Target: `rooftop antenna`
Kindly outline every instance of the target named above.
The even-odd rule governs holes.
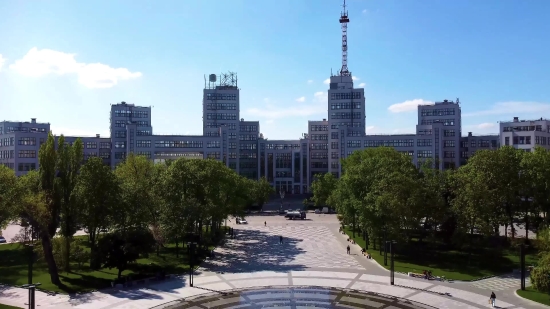
[[[340,76],[351,76],[351,74],[348,69],[347,64],[347,25],[350,21],[348,17],[347,11],[346,8],[346,1],[344,0],[343,9],[339,21],[341,25],[342,33],[342,66],[340,72]]]

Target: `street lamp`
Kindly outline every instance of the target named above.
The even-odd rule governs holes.
[[[389,241],[390,260],[390,284],[393,285],[394,285],[395,276],[394,261],[394,253],[395,249],[396,241],[392,240],[393,241]]]
[[[283,202],[285,195],[286,192],[282,189],[282,185],[279,193],[281,198],[281,211],[283,208]]]
[[[41,283],[36,283],[34,284],[26,284],[21,286],[21,288],[26,289],[29,291],[29,297],[28,308],[31,309],[35,309],[35,288],[41,285]]]
[[[196,242],[192,241],[187,243],[189,250],[190,255],[189,256],[190,271],[189,274],[189,286],[193,288],[193,284],[194,266],[195,250]]]
[[[525,262],[526,246],[523,242],[520,246],[520,263],[521,279],[520,284],[521,282],[521,290],[525,290],[526,288],[526,267]]]

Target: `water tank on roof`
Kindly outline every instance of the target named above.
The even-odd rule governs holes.
[[[216,74],[210,74],[209,77],[209,82],[216,82],[217,78]]]

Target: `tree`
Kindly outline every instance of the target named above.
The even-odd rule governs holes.
[[[42,245],[44,253],[44,257],[47,264],[50,277],[52,283],[57,285],[61,284],[58,273],[58,268],[55,261],[53,253],[52,240],[56,232],[59,222],[61,207],[61,199],[58,182],[56,178],[57,174],[58,153],[56,151],[54,135],[50,132],[46,141],[40,148],[39,153],[39,167],[40,191],[41,189],[40,198],[36,199],[44,201],[44,211],[41,215],[40,219],[35,221],[41,221],[39,235]]]
[[[0,230],[2,229],[14,219],[18,216],[18,199],[19,193],[17,189],[17,178],[13,170],[8,168],[4,165],[0,165]]]
[[[123,235],[120,231],[108,234],[101,238],[98,244],[100,251],[101,260],[103,267],[112,268],[116,268],[118,271],[118,279],[121,279],[122,272],[128,268],[129,264],[133,263],[143,254],[150,253],[155,243],[154,238],[148,229],[139,228],[128,230]]]
[[[71,145],[66,144],[63,134],[58,138],[57,163],[57,167],[59,183],[59,187],[61,198],[61,207],[60,211],[61,225],[60,233],[64,239],[64,271],[70,271],[70,258],[72,237],[77,231],[77,226],[78,208],[72,197],[73,190],[76,183],[83,160],[83,144],[81,139],[77,138],[75,142]]]
[[[315,204],[315,206],[320,207],[327,205],[327,201],[332,192],[336,187],[337,180],[332,173],[327,173],[320,176],[313,181],[312,186],[313,195],[312,199]]]
[[[263,205],[269,200],[270,195],[274,193],[275,191],[274,189],[265,177],[261,177],[260,180],[254,182],[254,187],[253,192],[255,201],[260,209],[263,209]]]
[[[98,237],[102,230],[113,224],[115,209],[119,208],[119,185],[114,175],[109,167],[104,165],[101,158],[93,157],[88,160],[80,170],[80,174],[73,190],[74,199],[80,210],[80,217],[78,218],[87,232],[91,249],[90,262],[91,268],[95,269],[100,266],[97,243]]]

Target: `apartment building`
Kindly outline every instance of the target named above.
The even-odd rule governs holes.
[[[531,151],[534,147],[539,146],[543,147],[546,149],[550,149],[550,120],[541,118],[534,120],[520,120],[519,117],[514,117],[512,121],[502,121],[499,123],[500,127],[500,141],[501,145],[511,146],[517,149],[522,149],[526,151]]]

